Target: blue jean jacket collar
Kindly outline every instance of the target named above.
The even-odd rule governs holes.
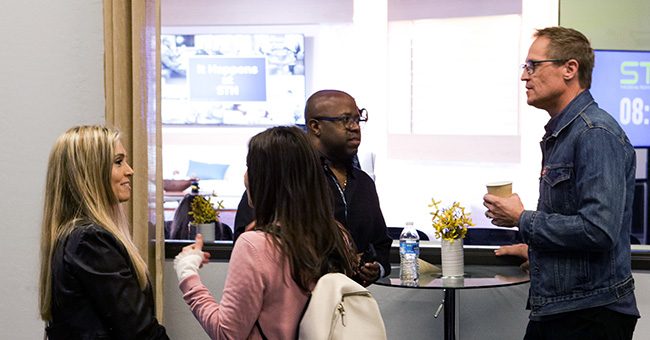
[[[590,105],[594,103],[594,99],[589,91],[585,90],[579,94],[564,108],[560,114],[559,121],[556,125],[555,129],[551,135],[551,136],[555,138],[568,126]]]

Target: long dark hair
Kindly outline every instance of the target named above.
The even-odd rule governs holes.
[[[355,252],[346,232],[334,219],[331,192],[327,184],[319,159],[304,132],[295,127],[273,127],[255,136],[250,140],[247,158],[249,189],[249,194],[255,210],[256,228],[274,236],[272,239],[276,247],[289,258],[294,281],[305,290],[321,276],[329,272],[341,272],[352,276],[355,265]]]

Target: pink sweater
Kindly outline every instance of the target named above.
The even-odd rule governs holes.
[[[241,235],[233,248],[224,289],[220,303],[219,304],[201,282],[199,275],[192,275],[181,281],[179,285],[186,302],[201,325],[212,339],[262,339],[255,324],[257,319],[268,339],[295,339],[300,316],[307,301],[307,295],[296,285],[291,276],[290,265],[287,258],[280,255],[270,242],[270,236],[263,232],[253,231]]]

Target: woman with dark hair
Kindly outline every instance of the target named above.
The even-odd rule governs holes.
[[[212,339],[261,339],[263,334],[270,339],[295,339],[301,313],[308,299],[309,292],[320,277],[329,272],[339,272],[353,276],[359,263],[345,230],[334,218],[329,189],[317,156],[303,131],[295,127],[274,127],[255,136],[250,140],[247,161],[248,170],[244,177],[250,205],[255,208],[256,229],[242,234],[233,249],[221,302],[217,303],[200,280],[198,269],[207,259],[209,254],[202,252],[202,237],[198,235],[195,244],[185,247],[175,260],[174,264],[185,300],[200,323]]]

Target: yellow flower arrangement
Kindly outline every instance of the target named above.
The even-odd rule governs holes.
[[[197,224],[201,224],[214,222],[218,222],[219,212],[222,208],[223,210],[222,200],[216,203],[217,207],[215,208],[212,203],[210,196],[196,195],[192,200],[190,204],[191,211],[188,213],[191,217],[193,223]],[[217,195],[212,194],[213,198]]]
[[[429,214],[433,215],[432,220],[432,225],[435,230],[435,237],[450,241],[452,243],[457,239],[461,239],[465,237],[469,226],[473,226],[474,224],[469,214],[465,212],[465,208],[458,202],[453,202],[452,207],[440,209],[439,205],[442,201],[437,201],[432,198],[431,202],[428,206],[435,209]]]

